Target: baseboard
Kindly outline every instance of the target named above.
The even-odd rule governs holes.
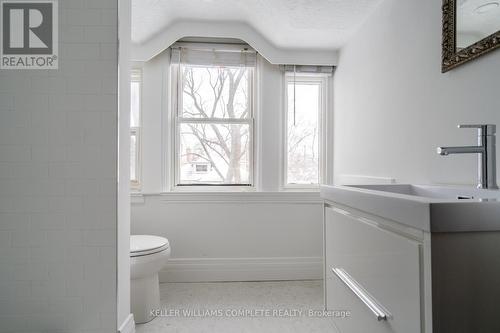
[[[165,269],[160,272],[160,282],[204,282],[227,281],[255,281],[278,280],[293,280],[322,279],[323,271],[322,257],[276,257],[274,258],[171,258]]]
[[[133,314],[129,314],[122,324],[120,326],[118,330],[118,333],[135,333],[135,324]]]

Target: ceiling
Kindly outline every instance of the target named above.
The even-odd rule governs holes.
[[[381,0],[132,0],[132,42],[139,44],[143,44],[165,30],[172,24],[180,21],[201,20],[216,22],[230,21],[246,23],[255,29],[277,47],[282,48],[325,49],[337,49],[341,47]]]

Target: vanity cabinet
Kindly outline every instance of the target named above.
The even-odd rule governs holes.
[[[335,318],[335,323],[341,332],[350,333],[372,333],[393,332],[410,333],[425,332],[424,314],[425,310],[423,235],[401,228],[390,221],[385,221],[356,210],[332,204],[326,204],[324,210],[325,303],[327,310],[342,310],[351,312],[348,318]]]

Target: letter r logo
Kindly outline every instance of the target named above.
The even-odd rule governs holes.
[[[58,7],[58,0],[0,0],[0,69],[57,69],[59,64]]]
[[[53,2],[2,2],[2,26],[3,54],[52,54],[53,44]]]

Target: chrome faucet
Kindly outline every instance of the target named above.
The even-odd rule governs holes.
[[[446,147],[437,147],[437,153],[443,156],[446,156],[450,154],[478,154],[478,188],[491,189],[498,189],[496,178],[496,125],[487,124],[483,125],[459,125],[458,128],[476,128],[478,131],[478,146]]]

